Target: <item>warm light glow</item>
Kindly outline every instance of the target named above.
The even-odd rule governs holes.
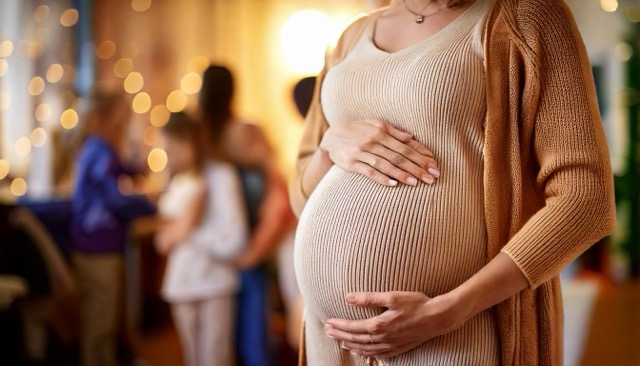
[[[14,45],[11,41],[7,40],[0,42],[0,58],[4,58],[8,57],[12,54],[14,49]]]
[[[37,121],[41,122],[45,122],[50,120],[52,113],[50,106],[44,103],[37,105],[35,112],[35,117]]]
[[[137,72],[131,72],[126,78],[124,82],[124,88],[127,93],[133,94],[139,92],[142,88],[144,84],[144,80],[141,74]]]
[[[625,14],[628,20],[633,23],[637,23],[640,22],[640,7],[634,6],[627,6],[625,9]]]
[[[134,98],[132,102],[132,109],[137,113],[141,114],[145,113],[150,109],[151,105],[151,100],[150,95],[144,92],[142,92],[137,94]]]
[[[125,58],[133,59],[134,58],[138,55],[139,51],[139,49],[137,45],[131,42],[129,42],[122,48],[121,52],[121,56]]]
[[[618,1],[616,0],[600,0],[600,5],[603,10],[607,12],[614,12],[617,10],[618,6]]]
[[[159,137],[159,130],[156,128],[151,126],[147,126],[143,134],[143,141],[146,145],[151,146],[153,146],[157,144]]]
[[[39,95],[43,92],[45,87],[45,83],[42,77],[37,76],[32,79],[29,84],[28,90],[30,95],[35,96]]]
[[[632,57],[633,51],[631,47],[628,43],[619,43],[615,46],[614,50],[614,54],[620,61],[625,62],[629,60]]]
[[[114,42],[108,40],[100,43],[96,49],[96,54],[98,58],[103,59],[108,59],[112,57],[115,53],[116,49],[116,46]]]
[[[187,98],[184,92],[177,90],[173,90],[168,96],[166,100],[166,104],[167,108],[170,112],[178,112],[183,110],[186,106],[187,102]]]
[[[331,41],[330,37],[332,33],[332,23],[329,17],[320,12],[311,10],[303,10],[295,13],[289,17],[282,28],[280,40],[286,62],[293,71],[303,74],[310,74],[319,72],[323,65],[326,50]]]
[[[72,129],[77,125],[78,121],[78,116],[77,112],[73,109],[66,109],[61,115],[60,120],[61,126],[65,129]]]
[[[0,159],[0,180],[1,180],[7,177],[10,171],[10,165],[8,161],[3,159]]]
[[[15,143],[15,151],[17,155],[22,157],[26,156],[30,153],[32,146],[31,142],[29,138],[23,136],[23,137],[18,138]]]
[[[141,12],[147,11],[151,6],[152,2],[152,0],[132,0],[131,2],[131,6],[134,11]]]
[[[74,25],[78,22],[79,16],[79,12],[75,9],[66,9],[62,14],[60,19],[60,23],[64,26],[66,27],[70,27]]]
[[[27,43],[26,56],[32,59],[40,58],[38,57],[42,56],[42,55],[44,51],[44,47],[42,43],[38,42],[33,42],[31,41]]]
[[[153,148],[150,152],[147,159],[148,165],[152,172],[158,173],[163,171],[166,167],[168,159],[166,152],[162,149],[158,148]]]
[[[4,59],[0,59],[0,77],[4,76],[8,70],[8,61]]]
[[[190,72],[194,72],[199,74],[203,74],[204,72],[211,63],[209,59],[207,57],[203,56],[196,56],[192,58],[189,60],[187,67]]]
[[[22,178],[16,178],[11,182],[10,189],[11,193],[15,196],[22,196],[26,194],[27,190],[27,185],[26,181]]]
[[[133,62],[131,59],[127,58],[121,58],[115,63],[114,68],[114,74],[118,77],[123,78],[127,76],[133,69]]]
[[[163,127],[167,123],[170,116],[170,112],[165,105],[157,105],[151,110],[150,117],[150,122],[152,126],[159,127]]]
[[[62,66],[62,65],[56,63],[49,66],[46,76],[48,81],[51,83],[55,83],[59,82],[62,78],[64,74],[64,70]]]
[[[45,5],[41,5],[36,8],[36,9],[34,13],[34,19],[38,22],[42,22],[46,21],[50,14],[50,10],[49,6]]]
[[[9,94],[3,92],[1,93],[0,94],[0,111],[3,111],[8,109],[11,103],[11,98]]]
[[[180,83],[182,91],[187,94],[195,94],[199,92],[201,88],[202,84],[202,80],[199,74],[195,72],[190,72],[183,76]]]
[[[36,147],[40,147],[44,145],[46,143],[47,139],[47,134],[46,132],[43,128],[39,127],[33,130],[31,134],[31,141],[32,145]]]

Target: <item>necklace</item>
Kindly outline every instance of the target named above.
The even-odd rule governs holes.
[[[425,18],[431,17],[432,16],[440,12],[444,9],[450,7],[450,5],[443,5],[433,11],[429,13],[424,14],[420,14],[435,0],[430,0],[427,4],[420,12],[416,12],[412,10],[407,6],[406,1],[407,0],[402,0],[405,9],[417,17],[415,19],[416,24],[420,24],[424,22]]]

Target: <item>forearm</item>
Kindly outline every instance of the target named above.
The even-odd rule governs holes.
[[[302,174],[301,179],[301,183],[302,193],[307,196],[311,194],[315,188],[324,176],[333,165],[331,160],[327,151],[319,147],[311,157],[305,169],[299,174]]]
[[[451,298],[453,303],[460,309],[456,312],[460,315],[462,324],[470,318],[479,313],[513,296],[528,287],[528,281],[520,269],[513,260],[506,253],[500,253],[477,273],[457,288],[443,296]]]

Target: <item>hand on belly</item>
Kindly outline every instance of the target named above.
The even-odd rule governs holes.
[[[345,301],[351,306],[364,308],[375,307],[381,307],[386,309],[382,314],[366,319],[357,320],[343,319],[328,319],[324,328],[327,335],[342,342],[342,346],[359,355],[384,359],[391,358],[407,352],[419,346],[430,339],[451,332],[463,325],[465,318],[460,310],[455,307],[455,303],[446,296],[431,298],[420,292],[367,292],[347,294]]]

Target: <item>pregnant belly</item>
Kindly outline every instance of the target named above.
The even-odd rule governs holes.
[[[302,214],[296,236],[295,259],[296,275],[307,306],[323,320],[332,317],[356,319],[372,317],[383,309],[354,308],[346,305],[344,298],[349,291],[421,291],[432,297],[449,291],[463,282],[484,265],[486,256],[486,246],[481,191],[481,186],[452,184],[463,180],[442,178],[434,185],[383,187],[362,176],[333,167],[327,174],[311,196]]]

